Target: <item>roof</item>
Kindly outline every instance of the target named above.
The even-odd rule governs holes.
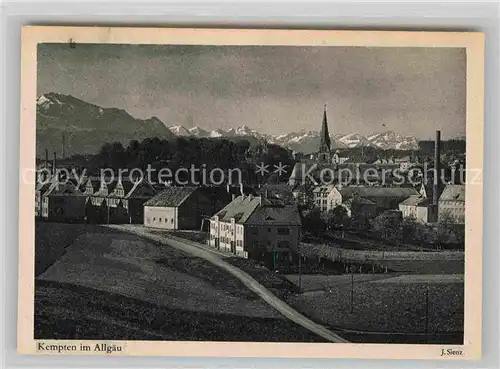
[[[314,188],[313,192],[316,193],[329,193],[336,187],[333,185],[321,185],[323,186],[318,186]]]
[[[348,198],[353,196],[356,194],[362,197],[400,197],[404,198],[413,195],[418,195],[418,191],[412,187],[376,187],[354,186],[347,186],[339,189],[338,190],[344,198]]]
[[[430,202],[429,198],[427,198],[421,195],[412,195],[400,203],[400,205],[409,206],[414,206],[423,207],[427,206],[431,203]]]
[[[145,201],[144,206],[163,207],[176,207],[180,206],[183,202],[197,190],[197,187],[188,186],[186,187],[171,187],[164,190],[146,202]]]
[[[259,225],[276,225],[280,224],[293,225],[301,225],[300,215],[297,206],[293,204],[286,205],[273,203],[273,202],[261,197],[247,196],[239,196],[216,214],[221,221],[229,222],[234,218],[235,222],[240,224]]]
[[[439,201],[465,201],[465,185],[453,185],[449,184],[451,185],[446,185],[439,198]]]
[[[342,204],[349,206],[348,207],[354,203],[356,204],[365,205],[376,205],[376,203],[368,199],[361,197],[359,197],[355,196],[357,197],[352,197],[350,198]]]
[[[248,196],[239,196],[232,201],[221,210],[214,215],[218,216],[219,220],[229,222],[233,217],[237,223],[245,223],[250,216],[253,212],[260,204],[261,198],[250,195]]]
[[[85,185],[86,187],[90,181],[94,192],[98,191],[100,188],[101,182],[101,178],[99,177],[90,177],[86,180]]]
[[[284,203],[294,203],[294,198],[291,185],[285,184],[265,184],[258,190],[259,194],[264,196],[269,199],[274,199],[282,201]]]
[[[289,205],[279,206],[260,206],[253,212],[249,218],[246,223],[250,225],[294,225],[301,226],[301,220],[297,205]]]
[[[67,182],[63,182],[53,181],[43,195],[46,196],[84,196],[82,192],[78,190],[78,189],[74,184],[69,181]]]

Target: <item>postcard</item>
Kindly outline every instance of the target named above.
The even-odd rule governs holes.
[[[480,359],[481,348],[483,115],[484,93],[484,34],[473,32],[438,32],[90,27],[25,26],[22,33],[18,352],[43,355],[143,355],[217,357]]]

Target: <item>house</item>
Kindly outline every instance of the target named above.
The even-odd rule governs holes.
[[[411,196],[406,199],[399,204],[399,210],[401,211],[403,219],[413,219],[420,223],[433,223],[437,221],[436,207],[432,205],[432,198],[425,196],[421,194]]]
[[[203,219],[208,218],[228,203],[230,202],[230,196],[224,188],[219,188],[186,186],[187,187],[169,187],[144,203],[144,225],[148,227],[173,230],[176,229],[201,229]]]
[[[210,236],[207,244],[215,248],[246,258],[264,261],[270,267],[275,267],[280,264],[286,264],[291,262],[292,256],[298,248],[300,236],[301,221],[299,212],[296,204],[288,204],[261,196],[256,197],[252,195],[245,196],[243,195],[238,197],[213,216],[210,220]]]
[[[445,186],[439,198],[438,207],[438,221],[445,221],[448,217],[452,217],[453,221],[459,224],[463,224],[465,221],[465,185],[460,185],[450,184]]]
[[[337,196],[335,194],[336,189],[334,185],[321,185],[323,186],[318,186],[314,188],[313,192],[314,202],[315,206],[319,208],[323,212],[331,210],[337,206],[342,204],[341,199]]]
[[[156,192],[152,185],[143,179],[132,180],[127,178],[123,178],[112,179],[104,177],[89,177],[82,188],[83,192],[86,197],[86,215],[89,222],[106,223],[143,223],[143,204],[154,196]]]
[[[51,184],[51,182],[49,182],[41,181],[36,184],[35,191],[35,217],[39,218],[43,218],[42,211],[43,195],[49,188]],[[47,202],[45,210],[46,218],[48,213],[48,202]]]
[[[382,187],[360,186],[344,186],[340,187],[335,187],[330,196],[333,202],[343,204],[349,199],[355,196],[361,197],[376,204],[378,213],[385,210],[394,209],[398,209],[400,201],[401,202],[410,196],[419,194],[414,187]]]
[[[258,196],[263,196],[271,199],[275,199],[284,203],[285,204],[292,204],[296,203],[296,199],[294,194],[292,191],[292,187],[287,184],[282,183],[278,184],[265,184],[256,191]],[[245,192],[242,194],[249,194],[249,192]]]
[[[346,209],[348,217],[352,217],[354,212],[363,218],[368,220],[374,218],[377,214],[378,208],[376,203],[368,199],[361,197],[357,196],[353,196],[345,201],[341,206],[342,206]]]
[[[61,181],[55,176],[47,187],[44,185],[40,190],[41,192],[40,197],[41,203],[40,207],[41,211],[41,218],[47,220],[65,222],[79,222],[84,220],[85,216],[85,196],[71,181]]]

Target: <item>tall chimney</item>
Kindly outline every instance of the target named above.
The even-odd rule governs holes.
[[[48,149],[45,149],[45,168],[46,174],[50,179],[49,162],[49,156]],[[45,179],[47,179],[46,177]]]
[[[435,173],[433,189],[433,205],[437,206],[438,204],[439,194],[442,177],[441,179],[441,165],[440,160],[441,138],[441,132],[438,130],[436,133],[435,141],[434,160]]]
[[[62,134],[62,154],[61,158],[64,159],[65,155],[65,135],[63,131]]]
[[[53,161],[52,170],[52,174],[54,177],[57,173],[56,166],[56,153],[54,150],[53,155]]]

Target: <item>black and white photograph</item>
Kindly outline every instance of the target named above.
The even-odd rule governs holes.
[[[463,356],[465,317],[466,253],[474,242],[469,225],[473,213],[467,212],[466,200],[478,197],[483,168],[469,165],[470,129],[483,121],[470,121],[467,46],[404,46],[150,43],[90,42],[71,37],[65,42],[38,42],[36,46],[36,95],[32,98],[35,117],[33,193],[34,232],[33,249],[33,338],[37,343],[36,352],[90,351],[94,354],[121,353],[125,341],[399,344],[434,346],[434,358]],[[81,341],[96,341],[81,348]]]

